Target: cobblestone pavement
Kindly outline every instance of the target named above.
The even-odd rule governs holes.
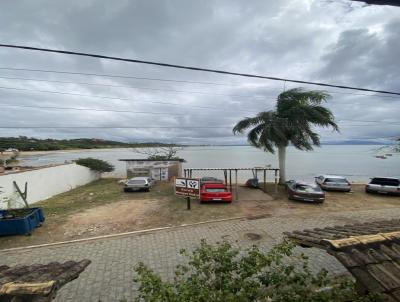
[[[131,235],[62,245],[21,250],[0,252],[0,264],[14,265],[21,264],[44,263],[52,261],[80,260],[86,258],[93,262],[79,278],[65,286],[58,294],[56,301],[119,301],[123,299],[132,300],[135,293],[135,289],[132,280],[134,276],[133,267],[140,261],[144,262],[167,278],[171,278],[173,274],[173,269],[182,259],[178,252],[182,248],[189,249],[198,243],[200,239],[204,238],[211,242],[219,241],[223,238],[232,241],[235,245],[248,246],[257,243],[262,249],[267,249],[282,239],[282,232],[300,229],[383,219],[399,218],[400,208],[391,209],[330,213],[308,217],[278,217],[249,220],[245,219],[211,223]],[[304,249],[305,253],[311,256],[313,269],[325,268],[339,274],[345,273],[344,268],[331,256],[324,252],[317,249]],[[257,241],[252,241],[244,235],[249,232],[259,234],[263,237]]]

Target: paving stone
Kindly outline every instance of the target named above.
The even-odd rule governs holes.
[[[400,214],[400,207],[390,209],[359,211],[352,211],[336,213],[326,213],[309,217],[272,217],[253,220],[235,220],[157,231],[152,233],[138,234],[56,246],[37,248],[8,252],[0,252],[0,264],[15,265],[20,264],[47,263],[52,261],[80,260],[86,258],[93,262],[81,275],[78,279],[68,284],[61,289],[55,301],[97,301],[112,302],[124,299],[132,300],[135,295],[135,286],[132,281],[134,277],[134,266],[141,261],[160,273],[165,278],[172,278],[175,266],[185,260],[178,252],[183,248],[190,250],[203,238],[210,242],[228,240],[236,246],[246,247],[257,243],[265,252],[281,240],[283,232],[303,229],[358,222],[385,219],[398,218]],[[311,270],[315,271],[324,268],[336,274],[343,274],[347,273],[337,260],[323,251],[316,249],[305,249],[297,248],[298,252],[303,252],[310,257]],[[252,233],[262,235],[258,240],[252,240],[245,233]]]

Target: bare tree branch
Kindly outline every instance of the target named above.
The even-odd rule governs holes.
[[[178,152],[184,148],[180,147],[168,146],[170,147],[165,147],[145,148],[134,148],[133,150],[135,153],[142,154],[147,156],[147,159],[158,160],[165,160],[180,159],[177,155]]]

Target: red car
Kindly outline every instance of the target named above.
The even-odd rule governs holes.
[[[231,201],[232,203],[232,194],[223,183],[204,183],[201,185],[200,196],[200,201],[203,202],[221,201],[230,203]]]

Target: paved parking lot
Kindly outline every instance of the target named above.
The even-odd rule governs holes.
[[[171,229],[91,241],[66,244],[55,246],[26,249],[16,251],[0,252],[0,264],[14,265],[21,264],[44,263],[52,261],[80,260],[86,258],[93,262],[78,279],[65,286],[58,294],[56,301],[119,301],[123,299],[132,300],[135,293],[135,289],[132,280],[134,276],[133,267],[140,261],[144,262],[167,278],[173,277],[173,269],[182,259],[178,252],[182,248],[191,248],[204,238],[211,242],[219,241],[223,238],[232,241],[235,245],[248,246],[257,243],[264,249],[268,249],[282,239],[282,232],[300,229],[383,219],[399,218],[400,208],[378,210],[358,211],[352,211],[337,213],[328,213],[312,216],[294,216],[266,218],[250,220],[246,219],[226,221]],[[305,249],[305,253],[312,257],[312,268],[317,269],[324,267],[335,273],[345,273],[344,269],[335,259],[324,252],[316,249]],[[250,232],[261,235],[261,240],[253,241],[245,235]]]

